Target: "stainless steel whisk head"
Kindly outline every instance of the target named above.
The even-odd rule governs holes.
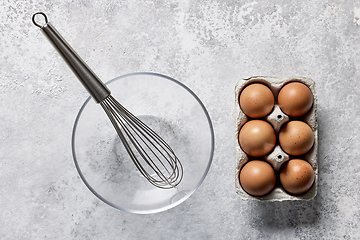
[[[169,145],[157,134],[145,124],[126,109],[112,96],[110,91],[100,79],[96,75],[76,53],[65,40],[47,20],[47,16],[44,13],[40,12],[34,14],[32,18],[33,23],[41,29],[48,39],[59,52],[77,77],[96,102],[100,104],[106,113],[112,123],[124,146],[130,157],[141,174],[152,184],[157,187],[165,189],[176,187],[181,181],[183,177],[183,168],[181,163]],[[44,16],[45,24],[39,24],[35,19],[38,14]]]
[[[155,186],[161,188],[172,188],[179,184],[182,179],[183,173],[183,169],[181,163],[169,145],[158,135],[150,128],[126,109],[110,95],[100,103],[100,104],[110,119],[126,149],[137,168],[146,179]]]

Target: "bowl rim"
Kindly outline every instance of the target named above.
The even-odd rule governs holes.
[[[104,84],[107,85],[122,78],[138,75],[150,75],[160,77],[169,80],[183,88],[193,96],[197,101],[201,107],[207,119],[209,126],[211,138],[211,149],[208,163],[202,176],[196,186],[183,197],[179,200],[164,207],[154,209],[146,210],[133,209],[125,207],[120,206],[111,202],[103,197],[98,193],[91,186],[87,181],[80,168],[76,155],[75,144],[75,140],[77,125],[82,113],[89,102],[93,97],[89,96],[82,105],[76,117],[73,127],[72,132],[71,143],[73,159],[77,170],[82,180],[89,190],[98,198],[105,203],[117,209],[127,212],[139,214],[148,214],[162,212],[170,209],[180,204],[189,198],[200,186],[206,177],[208,173],[213,159],[215,142],[214,134],[214,130],[210,116],[206,109],[204,105],[196,94],[192,90],[182,83],[170,77],[158,73],[148,72],[135,72],[115,77]]]

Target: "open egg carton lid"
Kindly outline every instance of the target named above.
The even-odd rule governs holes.
[[[318,136],[317,113],[317,98],[315,86],[315,83],[312,79],[303,77],[277,77],[255,76],[250,78],[240,79],[235,86],[235,115],[236,121],[234,137],[235,141],[235,189],[240,198],[244,200],[276,201],[295,200],[309,200],[314,198],[317,194],[318,176],[318,166],[317,162],[318,152]],[[300,156],[292,157],[282,150],[278,143],[275,147],[268,155],[260,158],[271,164],[277,174],[280,170],[283,163],[284,163],[292,158],[298,158],[306,160],[313,167],[315,175],[315,179],[311,188],[305,193],[298,195],[292,195],[286,192],[282,187],[278,178],[274,189],[268,194],[264,196],[258,197],[250,195],[243,190],[240,184],[239,174],[241,169],[251,158],[242,150],[239,144],[238,137],[240,129],[249,119],[240,108],[239,99],[240,94],[243,89],[250,84],[255,83],[261,83],[270,88],[274,95],[275,100],[276,99],[280,90],[285,84],[296,81],[303,83],[309,87],[313,95],[313,105],[309,112],[303,116],[295,119],[306,122],[312,128],[314,135],[314,144],[311,150],[304,155]],[[277,135],[283,124],[293,119],[282,112],[276,100],[272,112],[263,119],[270,123],[273,127]]]

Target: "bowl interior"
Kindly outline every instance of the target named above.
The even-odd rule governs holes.
[[[118,209],[135,213],[153,213],[163,211],[178,205],[189,197],[200,185],[204,179],[211,164],[214,148],[214,134],[210,118],[204,106],[195,94],[189,89],[178,81],[162,75],[151,73],[134,73],[115,78],[106,84],[111,91],[113,97],[131,112],[161,136],[172,148],[181,162],[184,173],[182,181],[175,189],[160,189],[150,184],[138,171],[125,149],[113,126],[100,105],[96,103],[89,97],[80,109],[73,128],[72,147],[75,164],[82,179],[88,188],[99,198],[106,203]]]

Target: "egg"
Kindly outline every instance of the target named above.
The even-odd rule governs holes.
[[[256,196],[262,196],[268,194],[274,187],[276,183],[276,175],[274,170],[270,164],[266,162],[259,160],[254,160],[245,164],[243,168],[241,169],[239,178],[240,184],[242,187],[248,194]]]
[[[291,82],[282,87],[279,93],[277,98],[279,106],[282,111],[289,116],[293,117],[297,117],[302,116],[308,112],[311,108],[313,104],[313,95],[309,87],[302,83],[298,82]]]
[[[245,123],[240,130],[239,137],[239,142],[240,146],[244,152],[251,156],[258,157],[263,156],[269,153],[274,147],[276,143],[276,135],[274,130],[272,126],[268,122],[261,120],[252,120]]]
[[[284,189],[290,193],[295,194],[301,194],[309,190],[314,183],[315,175],[314,171],[311,165],[307,161],[299,159],[292,159],[285,163],[282,167],[280,174],[280,182]]]
[[[240,99],[239,100],[242,111],[248,116],[252,118],[260,118],[264,117],[270,113],[273,108],[274,104],[274,96],[272,92],[268,87],[263,84],[257,83],[253,83],[255,84],[251,84],[244,88],[240,95]]]
[[[302,155],[308,152],[312,147],[314,143],[315,137],[314,139],[314,134],[312,130],[309,125],[304,122],[295,120],[287,123],[281,128],[279,135],[279,142],[282,149],[289,154],[297,156]]]

